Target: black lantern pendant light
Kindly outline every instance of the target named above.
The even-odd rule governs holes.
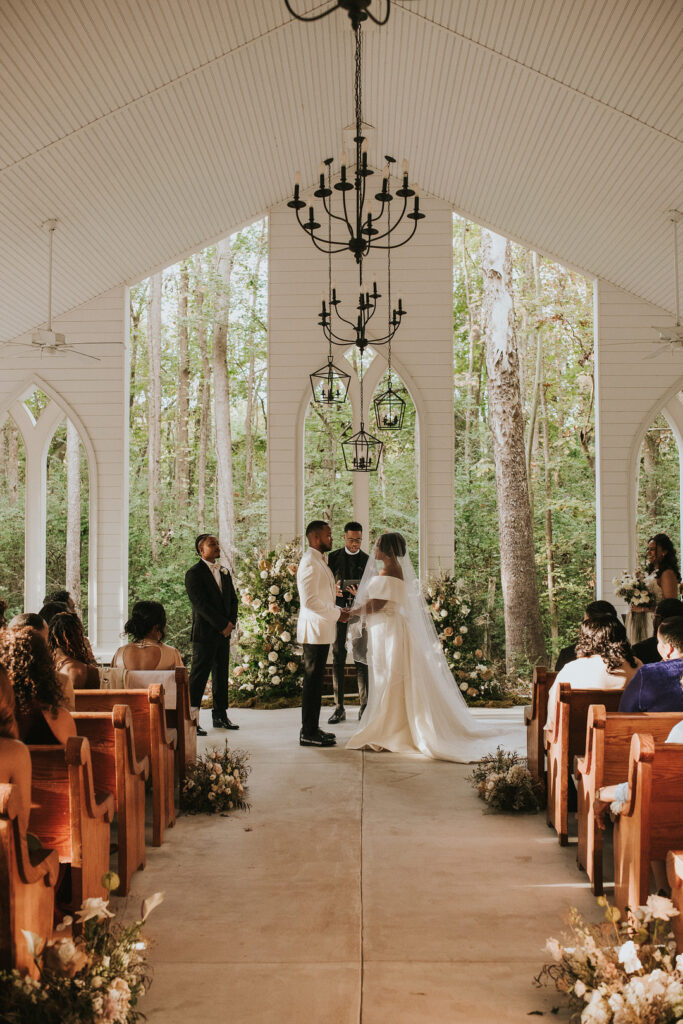
[[[309,375],[314,401],[319,404],[331,406],[343,404],[347,399],[351,376],[333,363],[331,348],[330,348],[327,364]]]
[[[382,441],[365,431],[363,419],[363,354],[361,350],[359,375],[360,383],[360,403],[361,417],[360,430],[349,437],[344,434],[341,443],[346,469],[351,472],[377,472],[384,446]]]
[[[326,158],[320,166],[319,186],[314,193],[315,198],[321,200],[324,213],[335,221],[335,235],[328,227],[328,233],[323,235],[314,205],[309,206],[308,219],[302,220],[301,211],[308,205],[300,198],[301,175],[296,173],[293,198],[286,204],[295,211],[298,223],[309,235],[314,244],[320,251],[332,254],[350,250],[359,264],[373,250],[395,248],[405,245],[414,235],[419,221],[426,216],[420,211],[419,194],[408,185],[408,161],[402,161],[402,185],[393,194],[389,190],[391,165],[397,161],[392,157],[386,157],[387,165],[383,174],[381,189],[373,196],[379,205],[374,212],[370,209],[369,180],[375,172],[368,166],[367,141],[362,132],[362,30],[359,24],[355,29],[355,79],[354,86],[355,108],[355,167],[350,181],[347,154],[342,152],[339,179],[333,186],[330,179],[333,158]],[[405,222],[412,221],[412,227],[404,237],[392,236],[387,227],[391,204],[396,197],[403,200],[401,212],[394,220],[394,229]],[[333,212],[332,203],[336,193],[338,203]],[[412,208],[408,213],[408,200],[413,199]]]
[[[386,390],[373,400],[378,430],[398,430],[402,429],[406,406],[405,400],[394,390],[390,372],[388,376]]]

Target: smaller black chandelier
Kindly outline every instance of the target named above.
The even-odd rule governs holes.
[[[342,440],[341,443],[346,469],[351,472],[377,472],[384,445],[382,441],[365,431],[363,422],[361,422],[359,431],[346,440]]]
[[[366,329],[377,309],[377,301],[382,296],[377,290],[377,285],[374,281],[372,292],[360,292],[359,297],[356,321],[354,322],[342,316],[339,310],[342,301],[337,298],[336,287],[330,287],[330,297],[327,304],[323,296],[319,324],[328,343],[347,347],[354,344],[361,352],[371,343],[374,347],[390,343],[401,324],[401,320],[406,312],[399,297],[397,306],[389,315],[386,333],[382,336],[367,340]],[[336,332],[343,330],[342,323],[354,333],[345,335]],[[338,320],[340,326],[334,329]],[[333,321],[333,310],[335,317]]]
[[[389,372],[386,390],[375,398],[373,403],[378,430],[398,430],[402,429],[406,407],[406,401],[394,390],[391,378],[391,373]]]
[[[321,405],[342,405],[347,399],[351,376],[343,370],[337,367],[332,360],[332,355],[330,350],[327,364],[309,375],[314,401]]]
[[[338,0],[330,7],[318,14],[305,16],[299,14],[292,9],[289,0],[285,0],[285,5],[290,14],[298,21],[311,22],[320,20],[338,9],[345,10],[348,14],[354,30],[364,21],[368,19],[381,27],[389,21],[391,0],[386,0],[386,12],[383,18],[375,17],[369,10],[371,0]]]

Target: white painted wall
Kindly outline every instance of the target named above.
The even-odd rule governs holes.
[[[659,413],[663,412],[678,435],[683,424],[676,396],[683,386],[683,349],[666,347],[663,352],[653,327],[672,323],[671,314],[600,279],[595,286],[596,480],[597,518],[597,590],[599,598],[614,600],[613,578],[624,569],[632,569],[644,562],[644,551],[636,552],[636,524],[639,454],[645,432]],[[657,351],[657,358],[647,359]]]
[[[394,342],[392,358],[415,402],[419,420],[420,474],[421,572],[452,570],[454,537],[453,396],[453,295],[452,208],[439,200],[424,196],[420,207],[428,214],[407,246],[392,252],[392,306],[399,293],[408,312]],[[327,256],[317,251],[297,223],[292,211],[283,204],[270,211],[269,256],[268,460],[270,533],[272,543],[301,536],[303,529],[303,426],[311,392],[308,375],[326,363],[328,350],[316,321],[323,291],[327,295]],[[332,275],[341,296],[352,300],[345,308],[347,317],[359,290],[357,266],[349,253],[334,257]],[[357,478],[354,490],[355,508],[348,513],[368,527],[367,482]],[[365,280],[370,290],[375,267],[379,291],[386,295],[386,255],[366,260]],[[385,357],[381,348],[367,378],[366,409]],[[357,389],[353,388],[355,429],[360,421]],[[375,434],[374,415],[365,414],[366,429]],[[343,363],[342,349],[334,349],[335,363]]]
[[[99,362],[79,360],[72,355],[53,356],[15,346],[4,351],[0,388],[0,423],[10,411],[23,436],[31,468],[27,471],[26,588],[26,610],[39,611],[45,590],[45,540],[38,527],[44,496],[44,472],[40,467],[40,458],[44,461],[52,434],[64,415],[69,417],[78,429],[89,463],[90,485],[90,514],[89,633],[96,655],[106,657],[120,644],[120,633],[127,614],[128,567],[128,416],[129,374],[128,351],[128,289],[119,286],[55,320],[55,329],[65,333],[71,343],[88,342],[86,351],[101,357]],[[63,415],[55,414],[48,431],[36,431],[20,402],[33,383],[50,396]],[[15,340],[30,342],[30,333]]]

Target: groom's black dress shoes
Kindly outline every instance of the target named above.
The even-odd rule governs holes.
[[[341,706],[337,706],[331,716],[329,717],[328,722],[330,724],[335,724],[346,720],[346,714],[345,709]]]
[[[319,729],[318,732],[312,736],[306,736],[300,731],[300,746],[309,746],[328,747],[336,744],[336,738],[333,733],[326,733]]]
[[[197,736],[206,736],[208,732],[204,729],[197,723]]]
[[[239,725],[232,723],[225,714],[221,716],[215,716],[213,719],[213,728],[221,728],[233,730],[239,729]]]

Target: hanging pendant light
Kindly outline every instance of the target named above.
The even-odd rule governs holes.
[[[377,472],[384,446],[382,441],[365,431],[363,422],[361,422],[360,430],[349,438],[341,442],[346,469],[351,472]]]
[[[390,372],[388,376],[386,390],[374,399],[373,403],[378,430],[402,430],[406,407],[406,402],[393,387]]]
[[[313,397],[316,403],[330,406],[343,404],[347,399],[351,376],[333,363],[331,349],[330,351],[327,364],[309,375]]]

